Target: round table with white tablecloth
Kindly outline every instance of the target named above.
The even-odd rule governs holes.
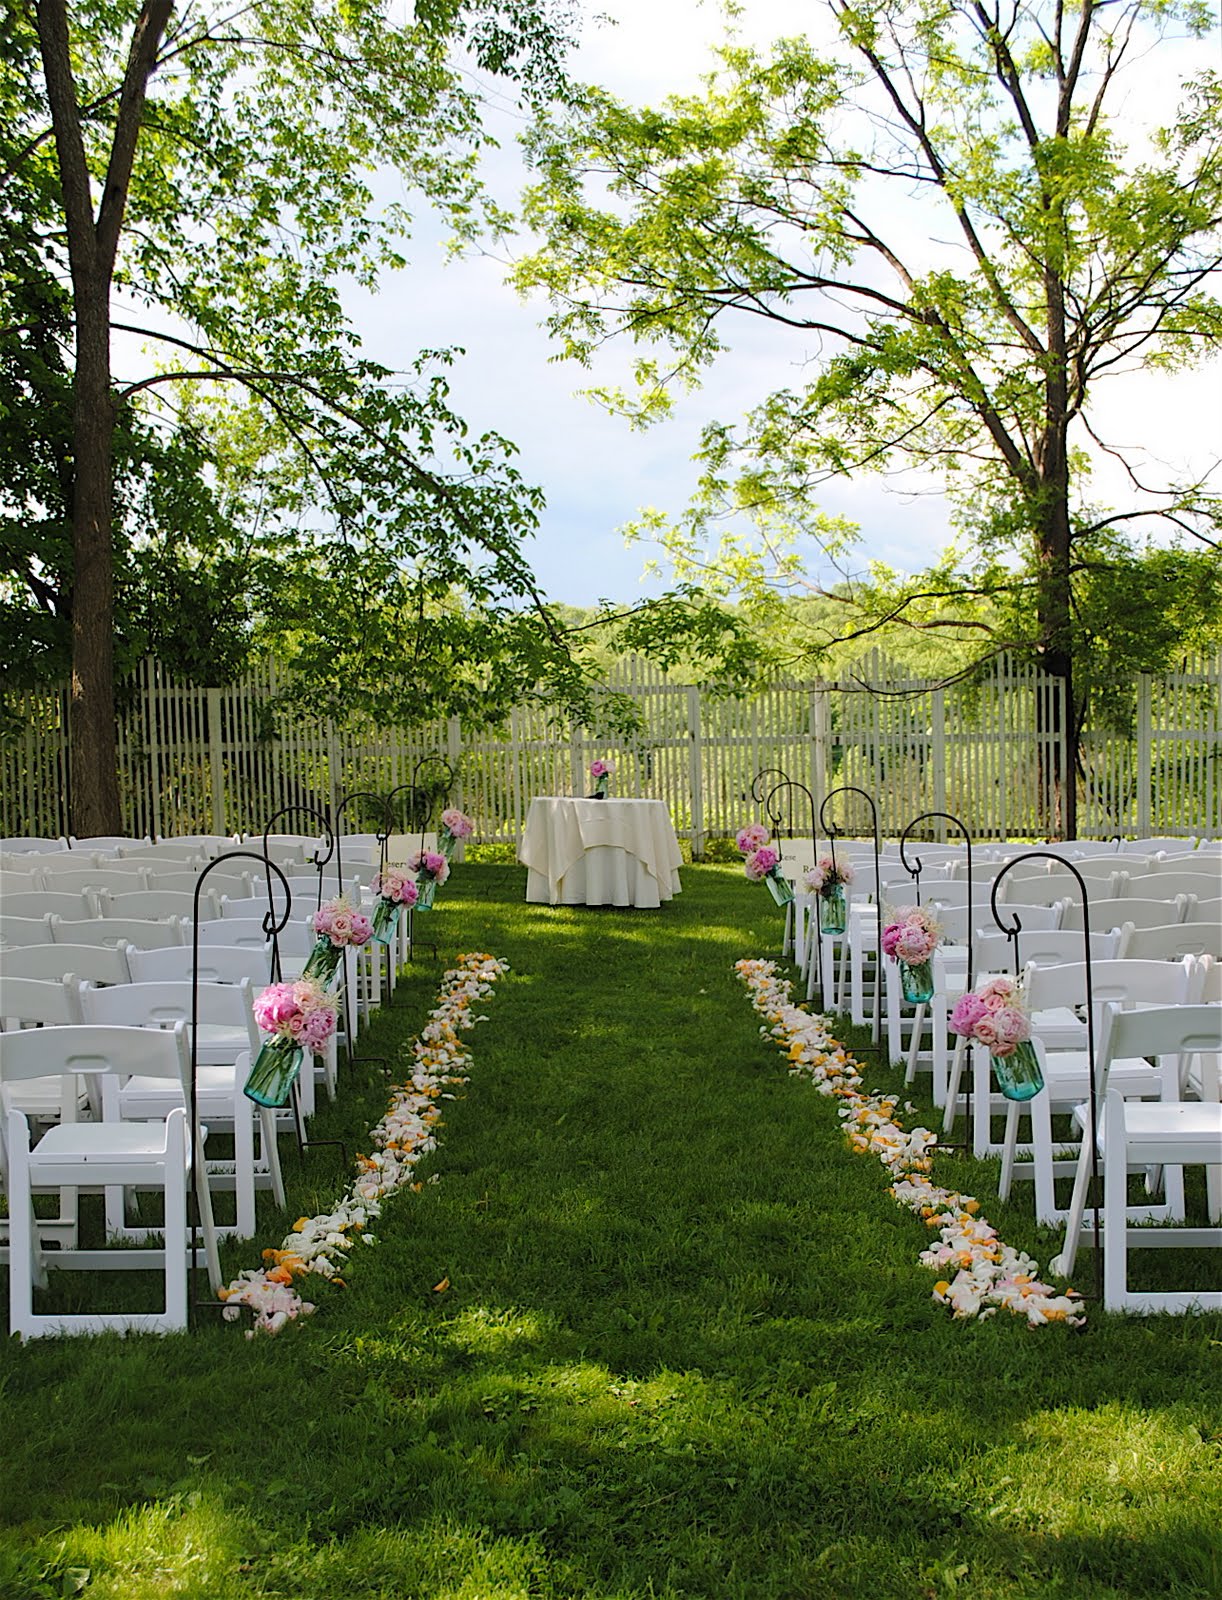
[[[681,854],[669,814],[663,802],[646,799],[582,799],[562,797],[538,797],[532,800],[517,857],[528,868],[527,901],[555,905],[606,905],[656,908],[680,891]]]

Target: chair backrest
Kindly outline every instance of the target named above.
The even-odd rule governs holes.
[[[104,866],[96,868],[86,867],[57,873],[46,879],[48,889],[56,893],[84,893],[97,890],[107,890],[119,894],[145,890],[148,886],[143,869],[133,872],[120,869],[113,870]]]
[[[185,893],[193,896],[201,873],[191,869],[181,870],[170,864],[170,870],[158,870],[157,866],[144,869],[148,889]],[[204,892],[216,898],[223,894],[247,896],[253,893],[250,876],[242,872],[213,871],[209,873],[204,886]]]
[[[1222,895],[1222,871],[1206,866],[1193,871],[1162,871],[1128,876],[1118,891],[1119,896],[1125,898],[1129,896],[1169,900],[1178,894],[1193,894],[1201,898],[1213,898]]]
[[[60,981],[68,974],[99,985],[131,982],[131,976],[127,958],[123,949],[87,944],[58,944],[48,943],[17,950],[5,950],[0,965],[3,975],[46,981]]]
[[[190,1059],[185,1024],[162,1030],[124,1026],[78,1024],[27,1029],[0,1034],[0,1086],[50,1075],[91,1075],[104,1074],[154,1076],[177,1081],[187,1091],[190,1074]]]
[[[65,837],[35,836],[11,836],[0,839],[0,852],[11,853],[62,852],[68,850],[68,841]]]
[[[1222,1004],[1222,959],[1207,957],[1198,960],[1198,1000],[1205,1003]]]
[[[1023,929],[1033,931],[1050,931],[1063,927],[1063,919],[1068,904],[1067,900],[1057,900],[1045,905],[1031,905],[1007,897],[1003,902],[1005,919],[1009,924],[1015,917],[1019,920]],[[989,902],[987,898],[981,903],[983,915],[977,915],[977,928],[987,932],[996,931],[989,915]]]
[[[53,914],[66,921],[74,920],[78,921],[91,920],[96,915],[89,895],[83,892],[40,891],[35,893],[4,894],[3,913],[6,918],[14,917],[35,918],[49,914]]]
[[[264,929],[262,917],[234,918],[201,921],[198,925],[198,942],[201,947],[225,946],[264,950],[268,943],[268,937]],[[192,934],[189,926],[185,931],[184,943],[189,948],[192,944]]]
[[[1200,898],[1186,908],[1185,921],[1195,924],[1204,922],[1215,928],[1222,926],[1222,897],[1210,899]]]
[[[206,858],[200,849],[190,844],[167,843],[163,844],[140,844],[120,845],[118,852],[121,859],[131,859],[143,864],[155,860],[180,863],[185,866],[203,865]]]
[[[1138,1010],[1125,1010],[1115,1005],[1105,1007],[1096,1063],[1096,1085],[1101,1096],[1105,1091],[1107,1076],[1112,1061],[1144,1057],[1179,1056],[1202,1053],[1211,1054],[1222,1048],[1222,1009],[1215,1005],[1198,1004],[1153,1006]]]
[[[1080,895],[1075,872],[1086,883],[1088,892],[1093,891],[1100,894],[1113,894],[1122,880],[1124,870],[1112,857],[1091,857],[1071,862],[1066,865],[1056,862],[1050,864],[1049,876],[1056,882],[1062,894]]]
[[[1122,842],[1121,849],[1126,856],[1133,854],[1185,853],[1194,849],[1197,840],[1192,836],[1185,837],[1155,837]]]
[[[270,956],[266,946],[214,946],[201,944],[197,971],[201,982],[237,984],[248,979],[253,987],[263,988],[270,980]],[[193,954],[190,944],[177,947],[152,951],[128,950],[127,956],[133,982],[191,981]]]
[[[98,990],[87,984],[80,985],[79,996],[83,1022],[93,1025],[118,1025],[165,1029],[180,1023],[189,1027],[195,1007],[200,1026],[220,1026],[245,1029],[248,1047],[257,1052],[261,1043],[252,1008],[253,995],[249,978],[237,984],[201,983],[194,985],[189,981],[140,982]]]
[[[1126,1009],[1134,1005],[1182,1005],[1189,1000],[1195,980],[1195,960],[1190,957],[1174,964],[1156,960],[1133,960],[1127,959],[1091,961],[1091,986],[1094,1005],[1117,1004]],[[1055,966],[1028,965],[1024,973],[1024,987],[1029,1004],[1034,1011],[1084,1004],[1086,999],[1086,964],[1079,961]]]
[[[926,897],[931,901],[950,906],[966,906],[969,895],[969,889],[974,908],[980,908],[986,917],[994,885],[993,880],[981,881],[974,876],[971,883],[966,878],[930,883]],[[1007,880],[998,887],[998,903],[1006,903],[1010,886]]]
[[[31,894],[42,891],[46,886],[45,876],[40,871],[20,871],[5,867],[0,869],[0,906],[4,897],[10,894]]]
[[[40,979],[11,975],[6,971],[0,978],[0,1018],[6,1029],[13,1025],[68,1025],[81,1023],[82,1018],[77,996],[77,984],[72,978]]]
[[[1018,959],[1021,966],[1058,966],[1081,960],[1084,953],[1083,933],[1078,930],[1035,930],[1023,925],[1018,936]],[[974,950],[976,973],[1012,971],[1014,963],[1014,945],[1002,931],[977,934]],[[1119,932],[1091,933],[1090,950],[1092,962],[1114,959],[1120,947]]]
[[[104,835],[80,837],[73,836],[70,840],[70,846],[73,851],[92,850],[112,855],[117,853],[120,848],[151,844],[152,840],[147,836],[143,837]]]
[[[20,949],[35,945],[47,944],[52,941],[52,918],[48,915],[33,917],[11,917],[4,908],[0,906],[0,945],[7,949]]]
[[[1137,898],[1090,898],[1089,915],[1092,929],[1118,928],[1127,922],[1136,928],[1162,926],[1180,919],[1188,905],[1183,896],[1174,898],[1169,902],[1155,899]],[[1084,912],[1080,900],[1072,899],[1066,909],[1062,925],[1067,928],[1079,928],[1083,926]]]
[[[972,868],[972,878],[984,885],[991,885],[992,881],[1004,870],[1005,862],[1000,860],[980,860],[974,854]],[[951,862],[949,876],[953,881],[966,880],[968,876],[966,859]]]
[[[1172,923],[1164,925],[1137,929],[1131,924],[1124,925],[1126,930],[1125,947],[1126,958],[1158,960],[1178,960],[1186,956],[1220,955],[1214,946],[1222,943],[1222,929],[1215,929],[1204,923]]]
[[[70,943],[95,944],[117,949],[125,942],[141,949],[159,948],[183,943],[182,920],[175,918],[158,920],[122,917],[101,918],[86,922],[62,922],[60,918],[50,917],[51,936],[57,944]]]
[[[74,851],[32,855],[21,859],[21,870],[40,870],[53,888],[53,880],[61,874],[72,874],[87,868],[99,868],[106,859],[100,852],[88,850]]]
[[[106,918],[114,917],[157,919],[173,916],[190,918],[193,914],[195,902],[193,893],[179,890],[148,889],[127,893],[117,893],[108,889],[98,900],[99,912]],[[216,901],[206,888],[200,896],[200,915],[210,919],[217,914]]]

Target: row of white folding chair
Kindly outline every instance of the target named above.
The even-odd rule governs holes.
[[[234,1133],[234,1159],[209,1169],[236,1192],[236,1234],[251,1237],[255,1226],[255,1184],[261,1180],[270,1184],[280,1205],[285,1197],[275,1145],[275,1113],[260,1107],[261,1151],[256,1162],[253,1135],[256,1108],[242,1093],[252,1059],[262,1041],[253,1017],[251,976],[246,971],[227,982],[185,979],[126,982],[102,989],[72,974],[53,981],[0,976],[0,1015],[6,1028],[82,1023],[164,1028],[179,1020],[189,1027],[193,1013],[198,1015],[196,1090],[202,1115],[210,1129],[223,1128]],[[127,1120],[163,1120],[176,1101],[163,1085],[132,1080],[119,1090],[111,1114]],[[37,1097],[20,1101],[21,1109],[40,1121],[74,1120],[75,1112],[66,1112],[60,1079],[38,1085]],[[116,1190],[107,1195],[107,1234],[119,1236],[126,1231],[121,1196]]]
[[[1222,1310],[1222,1291],[1196,1288],[1150,1292],[1130,1288],[1127,1259],[1132,1248],[1169,1246],[1178,1250],[1222,1247],[1216,1204],[1222,1181],[1222,1105],[1216,1100],[1153,1102],[1126,1098],[1113,1076],[1115,1061],[1154,1057],[1166,1061],[1171,1072],[1183,1076],[1191,1058],[1216,1055],[1222,1047],[1222,1004],[1202,1003],[1134,1010],[1107,1006],[1095,1070],[1097,1116],[1093,1156],[1103,1171],[1102,1225],[1104,1306],[1107,1310],[1152,1313]],[[1202,1166],[1206,1170],[1211,1198],[1211,1226],[1188,1229],[1171,1214],[1172,1205],[1129,1207],[1127,1189],[1129,1171],[1182,1172],[1184,1166]],[[1093,1243],[1093,1226],[1085,1218],[1093,1165],[1089,1100],[1074,1107],[1074,1121],[1083,1134],[1062,1249],[1049,1265],[1055,1274],[1071,1275],[1080,1245]]]
[[[108,889],[95,890],[84,889],[77,891],[39,891],[5,895],[0,910],[4,917],[36,918],[45,914],[53,914],[66,921],[85,921],[113,917],[157,919],[173,916],[191,916],[195,901],[194,894],[182,891],[137,889],[129,892],[114,893]],[[206,889],[199,898],[208,916],[219,915],[216,897]]]
[[[192,1151],[203,1153],[204,1137],[201,1126],[187,1127],[190,1058],[185,1025],[178,1023],[171,1029],[94,1026],[49,1026],[0,1035],[0,1103],[5,1115],[8,1151],[10,1330],[22,1337],[113,1331],[169,1331],[186,1327],[189,1286],[187,1192],[189,1175],[194,1167],[204,1257],[214,1293],[221,1287],[220,1263],[206,1172],[202,1159],[192,1162]],[[35,1218],[34,1197],[49,1192],[131,1187],[164,1194],[163,1246],[159,1249],[45,1250]],[[22,1111],[6,1104],[15,1085],[50,1075],[97,1082],[104,1098],[106,1081],[116,1084],[135,1074],[173,1087],[181,1100],[162,1121],[142,1123],[111,1121],[57,1123],[32,1147],[28,1122]],[[119,1267],[145,1271],[160,1265],[165,1279],[164,1307],[156,1313],[48,1313],[35,1310],[33,1290],[46,1284],[47,1268],[110,1272]]]
[[[1077,1013],[1086,1006],[1086,964],[1080,961],[1041,967],[1029,964],[1023,977],[1025,995],[1033,1011],[1032,1032],[1039,1045],[1045,1088],[1028,1103],[1005,1102],[1006,1122],[1002,1145],[1001,1198],[1008,1198],[1014,1175],[1034,1180],[1037,1222],[1051,1226],[1065,1219],[1055,1202],[1054,1179],[1065,1167],[1052,1142],[1051,1116],[1071,1113],[1077,1104],[1089,1097],[1090,1076],[1089,1033]],[[1192,1004],[1199,1000],[1204,974],[1193,956],[1178,962],[1125,959],[1092,961],[1091,979],[1096,1037],[1101,1031],[1104,1005],[1115,1004],[1125,1008]],[[1143,1059],[1112,1062],[1112,1083],[1128,1098],[1180,1098],[1179,1080],[1154,1069]],[[1169,1215],[1183,1215],[1182,1173],[1167,1176]],[[976,1045],[973,1058],[979,1093],[988,1094],[988,1052]],[[1030,1120],[1029,1160],[1017,1165],[1019,1123],[1025,1114]],[[1069,1017],[1070,1028],[1059,1019]]]
[[[69,847],[67,838],[63,836],[8,836],[0,839],[0,854],[18,854],[63,851],[67,851]]]
[[[1150,872],[1139,874],[1124,872],[1118,875],[1116,897],[1153,897],[1165,899],[1177,894],[1193,894],[1200,898],[1216,898],[1222,895],[1222,872],[1215,864],[1188,870]]]

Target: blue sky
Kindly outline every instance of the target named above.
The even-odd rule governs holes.
[[[353,296],[352,312],[373,356],[389,365],[406,367],[419,347],[458,344],[468,351],[451,373],[453,404],[475,432],[492,427],[517,443],[523,477],[544,487],[549,504],[529,553],[542,587],[553,600],[586,605],[604,597],[623,602],[659,590],[658,580],[642,581],[646,550],[626,547],[619,529],[645,505],[678,513],[698,473],[690,458],[702,423],[714,418],[730,421],[771,390],[794,380],[804,352],[790,332],[761,325],[725,329],[734,346],[718,363],[701,392],[682,399],[670,420],[641,434],[574,393],[585,383],[610,383],[627,375],[627,349],[610,348],[592,373],[552,359],[542,300],[526,305],[504,284],[504,264],[485,255],[447,261],[436,230],[420,227],[408,271],[387,281],[377,299]],[[716,8],[689,0],[605,0],[599,8],[617,20],[614,26],[588,23],[576,73],[634,101],[655,101],[695,85],[722,30]],[[1186,376],[1142,376],[1100,393],[1097,415],[1115,441],[1142,449],[1152,470],[1160,460],[1199,468],[1219,455],[1222,367]],[[860,563],[878,558],[907,571],[923,566],[949,539],[946,505],[931,483],[912,485],[909,493],[870,476],[825,487],[821,508],[861,523]],[[750,30],[759,39],[802,31],[812,9],[793,0],[752,0]],[[495,130],[505,147],[489,167],[489,179],[503,204],[514,205],[522,171],[512,149],[513,123],[506,118]],[[1166,101],[1157,67],[1174,65],[1170,56],[1143,67],[1142,90],[1149,102],[1127,108],[1130,117]],[[1121,505],[1126,489],[1116,470],[1104,467],[1095,481],[1100,497]]]

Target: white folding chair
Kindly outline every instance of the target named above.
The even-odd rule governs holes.
[[[65,837],[35,836],[10,836],[0,840],[0,851],[7,853],[63,852],[68,850],[68,842]]]
[[[193,953],[190,944],[151,951],[127,950],[132,982],[189,982],[196,971],[200,982],[239,984],[247,980],[255,991],[270,983],[270,961],[267,946],[229,946],[201,944],[197,969],[193,964]]]
[[[1165,925],[1170,922],[1183,921],[1189,904],[1187,897],[1180,895],[1167,900],[1146,897],[1090,899],[1089,916],[1092,929],[1118,928],[1127,923],[1138,929]],[[1080,900],[1071,900],[1061,926],[1082,929],[1084,914]]]
[[[31,1149],[29,1125],[23,1113],[7,1104],[12,1087],[49,1074],[97,1079],[104,1105],[111,1089],[134,1073],[185,1086],[190,1073],[185,1026],[170,1030],[80,1026],[31,1029],[0,1036],[0,1096],[8,1128],[10,1330],[23,1338],[97,1332],[170,1331],[187,1326],[189,1232],[186,1200],[193,1150],[202,1150],[202,1130],[188,1128],[186,1108],[179,1104],[162,1122],[137,1123],[114,1120],[57,1124]],[[160,1190],[165,1198],[161,1249],[42,1250],[35,1221],[34,1195],[50,1190],[113,1187]],[[165,1283],[164,1308],[153,1312],[42,1313],[34,1309],[34,1288],[45,1286],[49,1267],[88,1271],[162,1269]],[[216,1293],[222,1281],[208,1186],[199,1161],[194,1168],[202,1242],[211,1286]]]
[[[118,917],[133,919],[161,919],[171,917],[192,918],[196,904],[193,891],[147,889],[141,891],[117,893],[109,889],[97,897],[98,913],[105,918]],[[214,918],[217,914],[216,901],[206,888],[199,897],[199,910],[201,918]]]
[[[1171,923],[1166,925],[1138,929],[1129,924],[1122,925],[1125,936],[1125,955],[1132,959],[1179,960],[1186,956],[1222,955],[1214,946],[1222,942],[1218,932],[1205,924]]]
[[[60,982],[68,974],[98,985],[130,982],[132,976],[123,949],[89,944],[60,944],[48,943],[4,952],[0,961],[3,977],[23,978],[43,981]]]
[[[54,979],[25,978],[10,972],[6,958],[4,975],[0,976],[0,1032],[13,1032],[29,1027],[64,1026],[80,1023],[81,1016],[75,980],[62,974]],[[24,1113],[28,1119],[41,1126],[76,1120],[79,1115],[88,1113],[87,1103],[81,1103],[76,1078],[58,1074],[24,1081],[10,1090],[9,1104]],[[56,1218],[39,1218],[39,1234],[67,1245],[75,1244],[77,1231],[76,1193],[62,1190]],[[0,1172],[7,1171],[7,1138],[0,1127]],[[44,951],[54,947],[36,947]]]
[[[84,867],[47,876],[47,887],[58,893],[82,893],[94,896],[106,890],[120,895],[131,892],[141,891],[149,887],[145,870],[112,870],[105,867],[96,868]]]
[[[1191,871],[1158,871],[1141,874],[1125,873],[1116,892],[1118,898],[1154,898],[1168,900],[1177,895],[1194,895],[1198,900],[1222,897],[1222,875],[1216,867],[1204,867]]]
[[[81,986],[80,1003],[84,1021],[89,1024],[165,1028],[181,1022],[189,1028],[194,1005],[198,1007],[196,1091],[198,1113],[210,1130],[233,1130],[234,1160],[207,1160],[209,1183],[236,1190],[236,1220],[233,1228],[219,1228],[221,1234],[247,1238],[255,1232],[255,1186],[270,1186],[280,1207],[286,1203],[276,1141],[275,1112],[255,1105],[242,1093],[251,1062],[263,1042],[253,1016],[250,980],[235,984],[192,983],[188,981],[143,982],[102,990]],[[183,1103],[178,1088],[134,1074],[119,1091],[114,1106],[124,1120],[163,1119],[174,1105]],[[108,1227],[127,1237],[140,1237],[145,1230],[130,1230],[120,1208],[121,1194],[108,1193]],[[257,1113],[261,1136],[257,1159],[253,1133]]]
[[[117,949],[125,943],[140,949],[160,948],[183,943],[183,923],[178,917],[159,920],[115,916],[80,922],[65,922],[53,915],[48,922],[54,943],[94,944]]]
[[[1066,1215],[1055,1203],[1054,1179],[1074,1170],[1077,1145],[1061,1147],[1061,1157],[1052,1139],[1051,1116],[1069,1114],[1089,1092],[1090,1070],[1085,1024],[1079,1026],[1077,1039],[1060,1049],[1054,1042],[1067,1031],[1059,1019],[1064,1014],[1076,1019],[1076,1010],[1086,1003],[1086,966],[1082,961],[1053,966],[1030,965],[1024,973],[1023,990],[1033,1013],[1033,1034],[1040,1047],[1045,1089],[1028,1103],[1007,1102],[999,1195],[1007,1200],[1014,1176],[1034,1179],[1037,1221],[1054,1226]],[[1101,1030],[1104,1006],[1112,1002],[1127,1009],[1168,1003],[1182,1005],[1194,998],[1195,962],[1190,958],[1177,964],[1125,959],[1093,961],[1091,973],[1097,1035]],[[1111,1063],[1112,1083],[1127,1098],[1178,1098],[1178,1088],[1141,1058]],[[1182,1215],[1183,1201],[1182,1178],[1178,1171],[1167,1176],[1167,1205]],[[1019,1162],[1019,1124],[1024,1114],[1030,1118],[1029,1159]],[[1058,1019],[1041,1031],[1040,1017]],[[1066,1152],[1074,1158],[1067,1163],[1062,1158]]]
[[[52,939],[52,920],[50,915],[35,917],[15,917],[0,910],[0,945],[9,950],[50,943]]]
[[[1128,1101],[1110,1079],[1113,1058],[1171,1058],[1177,1068],[1185,1057],[1222,1049],[1222,1008],[1207,1003],[1127,1011],[1108,1007],[1095,1072],[1097,1106],[1096,1147],[1103,1178],[1101,1243],[1104,1251],[1104,1303],[1107,1310],[1144,1313],[1222,1310],[1222,1292],[1195,1290],[1140,1292],[1128,1287],[1128,1256],[1130,1249],[1161,1246],[1175,1249],[1222,1248],[1222,1227],[1168,1226],[1166,1215],[1128,1205],[1127,1183],[1130,1170],[1202,1166],[1213,1172],[1222,1166],[1222,1103],[1203,1101]],[[1079,1245],[1093,1241],[1093,1229],[1084,1222],[1091,1174],[1090,1102],[1076,1108],[1073,1116],[1083,1135],[1063,1246],[1050,1270],[1066,1277],[1072,1273]]]
[[[92,897],[86,892],[59,892],[45,891],[4,894],[3,915],[6,922],[12,918],[36,919],[48,915],[54,915],[65,921],[90,921],[97,915]]]

